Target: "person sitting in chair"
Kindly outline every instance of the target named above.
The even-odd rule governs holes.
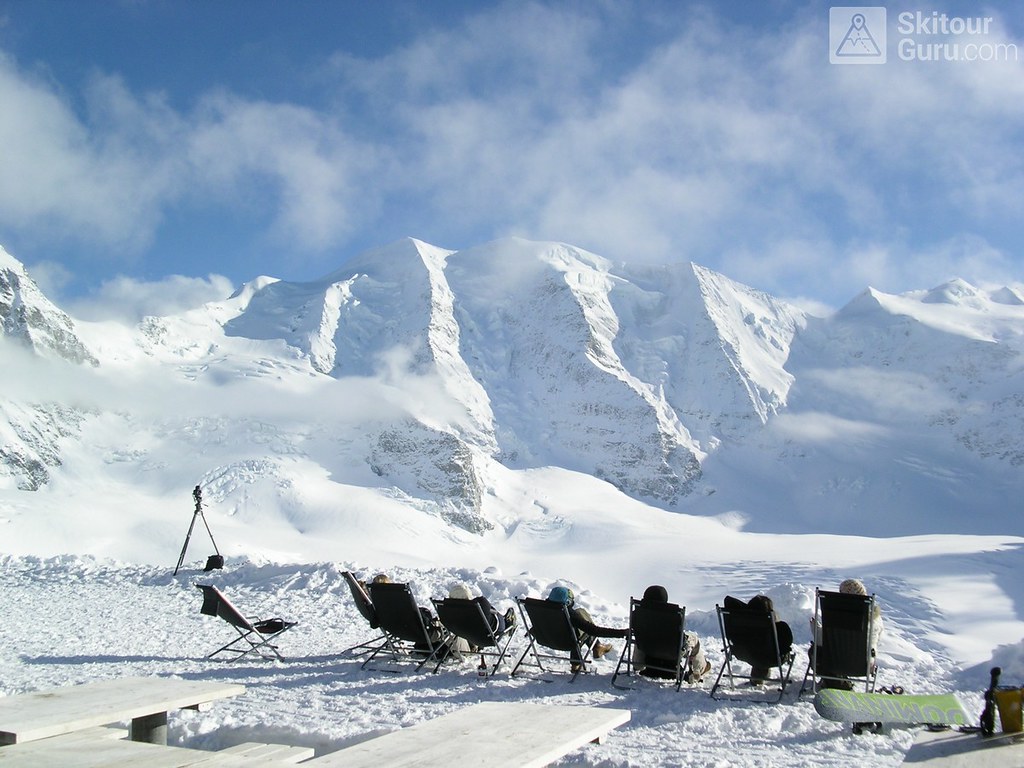
[[[872,657],[876,657],[878,644],[883,628],[883,623],[879,606],[876,600],[873,605],[871,628],[871,633],[869,643]],[[864,596],[868,594],[865,586],[860,580],[851,578],[843,581],[839,587],[839,592],[845,594],[854,594]]]
[[[878,643],[883,630],[883,623],[879,606],[876,600],[873,606],[869,646],[872,660],[877,656]],[[867,596],[868,592],[862,581],[853,578],[849,578],[842,581],[839,586],[839,593]],[[813,641],[809,652],[812,669],[813,667],[816,647],[821,643],[821,627],[812,616],[811,623]],[[852,682],[844,678],[829,678],[822,683],[822,687],[836,687],[848,690],[852,689]]]
[[[495,635],[500,635],[508,628],[516,626],[516,619],[514,609],[510,608],[503,614],[493,607],[484,595],[473,596],[469,586],[462,582],[458,582],[451,587],[448,594],[448,598],[471,600],[480,604],[484,614],[490,621],[491,628]]]
[[[575,604],[574,594],[571,589],[561,586],[556,586],[550,592],[546,600],[564,604],[569,608],[569,613],[572,624],[577,633],[581,647],[593,645],[593,654],[595,658],[601,658],[613,648],[611,644],[596,642],[596,638],[623,638],[627,636],[628,630],[604,627],[594,624],[591,616],[587,610]]]
[[[684,631],[684,654],[687,659],[687,670],[684,677],[687,683],[699,683],[711,670],[711,664],[706,659],[696,632]],[[640,648],[634,647],[632,661],[634,667],[638,673],[644,676],[669,679],[675,676],[669,670],[676,666],[676,660],[648,658]],[[660,585],[647,586],[639,604],[646,606],[668,603],[668,594],[666,588]]]
[[[439,619],[427,608],[418,606],[421,617],[430,643],[435,646],[442,641],[446,633]],[[447,642],[447,648],[443,656],[447,656],[449,652],[453,650],[463,654],[473,650],[468,642],[462,638],[452,636]],[[373,577],[371,583],[375,584],[382,583],[386,584],[393,583],[388,574],[380,573]],[[429,653],[431,649],[422,643],[416,643],[416,650],[425,654]]]
[[[725,608],[747,608],[763,612],[774,612],[772,599],[765,595],[757,595],[745,603],[741,600],[727,595],[723,603]],[[778,643],[779,658],[783,661],[787,659],[792,651],[793,636],[792,631],[788,624],[784,621],[776,620],[775,626]],[[770,667],[759,663],[747,662],[751,664],[751,684],[755,686],[763,685],[770,675]],[[737,658],[746,660],[759,656],[751,650],[744,648],[741,640],[733,640]]]

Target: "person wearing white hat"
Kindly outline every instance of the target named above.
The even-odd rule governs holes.
[[[878,644],[883,628],[883,624],[879,605],[876,600],[873,604],[873,610],[870,643],[871,652],[873,657],[876,656]],[[839,592],[845,594],[854,594],[863,596],[867,596],[868,593],[864,583],[857,579],[850,578],[842,581],[839,587]]]

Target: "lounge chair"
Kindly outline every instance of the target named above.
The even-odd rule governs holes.
[[[725,659],[709,695],[714,699],[725,674],[728,678],[731,689],[737,689],[737,679],[749,681],[754,689],[759,689],[765,684],[779,685],[780,701],[790,680],[795,654],[792,647],[792,634],[787,626],[778,621],[774,611],[749,605],[743,601],[727,596],[723,605],[716,607],[724,647]],[[738,672],[733,666],[736,661],[750,665],[750,672]],[[784,633],[780,633],[780,627],[784,628]]]
[[[262,658],[283,660],[276,645],[272,644],[270,640],[276,640],[280,635],[294,627],[298,623],[276,618],[262,619],[258,617],[245,617],[214,585],[196,584],[203,594],[203,602],[200,610],[201,614],[219,617],[228,623],[235,629],[239,636],[206,656],[211,658],[221,653],[230,653],[237,654],[235,660],[254,652]]]
[[[616,681],[620,674],[632,675],[636,671],[645,676],[674,680],[678,691],[681,686],[687,662],[684,631],[685,619],[685,608],[673,603],[662,602],[652,603],[631,597],[628,634],[624,648],[612,677],[612,684],[617,686]],[[637,650],[643,655],[644,662],[641,670],[634,670],[634,655]]]
[[[486,668],[485,658],[496,659],[486,674],[491,675],[495,673],[506,655],[517,625],[505,626],[500,633],[495,631],[490,619],[479,600],[449,597],[441,600],[432,600],[435,610],[440,621],[454,636],[462,638],[468,642],[474,653],[481,655],[482,665]]]
[[[426,610],[418,606],[408,584],[396,583],[370,583],[368,589],[377,620],[387,642],[382,646],[372,651],[362,665],[363,669],[386,648],[394,661],[417,660],[417,671],[428,663],[435,663],[433,671],[437,672],[441,664],[449,655],[458,653],[452,647],[452,635]]]
[[[801,690],[806,690],[808,677],[812,678],[812,691],[816,692],[822,687],[852,687],[855,682],[863,681],[866,692],[874,691],[877,674],[875,652],[871,644],[875,597],[826,591],[816,589],[814,626],[820,627],[820,636],[812,647]]]
[[[574,681],[579,674],[590,672],[589,664],[594,641],[582,643],[570,617],[568,604],[536,598],[522,597],[516,600],[524,621],[529,643],[510,673],[515,675],[528,656],[532,657],[534,663],[543,673],[548,671],[543,664],[544,660],[569,662],[572,675],[570,682]],[[559,653],[544,652],[542,647]]]
[[[351,572],[345,571],[343,576],[350,589],[353,600],[359,612],[367,622],[372,630],[379,629],[379,625],[373,605],[364,585]],[[382,633],[375,638],[350,647],[341,652],[344,654],[360,655],[371,653],[387,643],[387,637]]]

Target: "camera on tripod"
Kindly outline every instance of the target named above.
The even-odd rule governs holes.
[[[208,556],[203,572],[224,568],[224,558],[220,553],[206,519],[203,511],[201,486],[196,485],[192,493],[195,506],[193,516],[174,572],[175,576],[181,568],[197,517],[201,518],[213,545],[216,554]]]

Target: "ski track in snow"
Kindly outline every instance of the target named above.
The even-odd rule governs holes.
[[[248,687],[245,695],[216,703],[208,712],[181,712],[171,715],[171,744],[216,750],[249,740],[311,746],[320,754],[484,700],[533,701],[628,708],[633,719],[601,745],[589,745],[558,764],[600,766],[898,766],[913,739],[913,728],[895,728],[885,734],[855,737],[841,725],[817,717],[810,698],[789,693],[781,704],[708,698],[711,681],[676,692],[672,686],[640,679],[626,692],[609,683],[622,643],[597,664],[597,673],[570,684],[567,675],[552,675],[548,682],[529,672],[509,678],[508,667],[487,682],[478,678],[473,664],[446,664],[439,674],[359,670],[360,662],[341,652],[375,635],[354,606],[341,572],[349,568],[364,578],[377,572],[352,563],[266,564],[229,560],[223,571],[182,570],[174,577],[169,569],[75,556],[47,558],[3,556],[0,562],[6,616],[0,626],[0,693],[5,695],[125,675],[158,675],[239,683]],[[882,578],[878,584],[887,626],[880,653],[880,684],[901,684],[918,693],[950,689],[956,665],[922,635],[924,626],[940,620],[931,601],[897,578]],[[301,624],[279,640],[286,662],[207,660],[204,655],[231,639],[232,629],[224,622],[199,614],[200,596],[193,583],[215,582],[244,613],[297,619]],[[476,585],[496,606],[505,608],[520,594],[544,595],[553,582],[524,572],[510,579],[493,570],[395,568],[387,569],[393,579],[410,582],[420,604],[443,595],[456,580]],[[770,591],[780,614],[792,622],[798,651],[793,689],[798,688],[806,666],[807,611],[814,589],[801,579],[811,571],[775,572],[779,586]],[[764,565],[740,563],[704,576],[738,595],[765,583]],[[716,673],[723,657],[713,607],[688,611],[687,626],[698,633]],[[615,602],[585,591],[580,598],[600,624],[625,626],[627,598]],[[968,713],[981,712],[982,673],[960,694]],[[1024,672],[1024,646],[1003,654],[1010,674]],[[521,628],[513,648],[526,649]]]

